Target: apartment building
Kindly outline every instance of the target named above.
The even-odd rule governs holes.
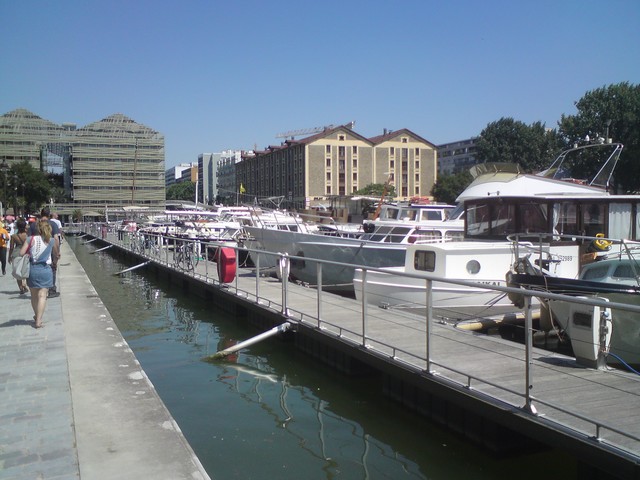
[[[236,166],[236,184],[239,189],[241,184],[245,195],[256,198],[283,196],[289,208],[307,208],[326,203],[333,197],[348,196],[370,184],[383,184],[388,182],[395,187],[397,199],[408,200],[414,196],[429,196],[436,177],[437,154],[436,146],[407,129],[384,131],[382,135],[367,139],[353,130],[353,123],[328,129],[316,134],[299,140],[288,139],[279,146],[270,146],[263,151],[258,151],[251,155],[245,155]]]
[[[476,144],[477,136],[472,138],[443,144],[437,147],[438,155],[438,173],[442,175],[454,174],[466,171],[478,162],[475,156],[476,148]]]

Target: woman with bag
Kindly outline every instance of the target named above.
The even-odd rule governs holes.
[[[15,223],[16,231],[11,237],[9,255],[9,262],[12,263],[16,258],[20,256],[21,247],[25,242],[27,238],[26,227],[26,221],[22,218],[18,218]],[[16,279],[21,295],[25,294],[28,290],[26,282],[26,279]]]
[[[52,249],[53,250],[58,248],[56,240],[52,235],[52,228],[47,219],[38,221],[36,234],[27,238],[20,251],[22,256],[29,252],[31,262],[31,266],[27,284],[31,293],[31,303],[34,314],[34,328],[38,329],[43,327],[42,321],[47,299],[48,291],[53,285],[53,274],[51,266]]]

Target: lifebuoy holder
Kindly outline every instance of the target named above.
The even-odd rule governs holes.
[[[220,283],[229,283],[234,280],[236,273],[236,253],[234,249],[229,247],[221,247],[218,249],[217,268],[218,276]]]

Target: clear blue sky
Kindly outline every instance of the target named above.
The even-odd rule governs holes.
[[[488,123],[508,116],[528,124],[538,121],[555,128],[562,114],[575,114],[575,103],[589,90],[624,81],[640,84],[640,1],[636,0],[483,0],[456,1],[240,0],[77,0],[61,1],[0,0],[0,114],[22,107],[56,123],[72,122],[82,126],[119,112],[165,135],[167,167],[196,160],[199,153],[235,149],[262,148],[280,143],[278,132],[356,121],[355,130],[368,138],[382,133],[383,129],[407,128],[437,145],[478,135]]]

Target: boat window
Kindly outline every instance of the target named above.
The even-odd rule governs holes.
[[[583,205],[582,212],[583,213],[582,218],[585,235],[594,237],[599,233],[606,233],[604,221],[605,204],[592,203]]]
[[[435,252],[419,250],[415,252],[414,259],[414,266],[415,270],[433,272],[435,269]]]
[[[384,215],[384,219],[390,219],[394,220],[398,218],[398,214],[399,210],[394,208],[387,208]]]
[[[413,209],[403,209],[400,216],[401,220],[406,221],[415,221],[417,212]]]
[[[634,274],[633,269],[630,264],[621,264],[615,268],[613,275],[614,278],[618,278],[631,279],[635,278]]]
[[[376,242],[381,242],[387,235],[391,230],[391,227],[387,226],[379,226],[374,232],[367,240],[373,241]]]
[[[464,239],[464,232],[460,231],[446,231],[445,234],[445,241],[463,241]]]
[[[554,219],[553,217],[554,233],[562,235],[576,235],[580,233],[578,224],[577,207],[576,203],[562,202],[564,203],[554,205]]]
[[[421,213],[421,220],[426,221],[426,220],[433,221],[438,221],[443,220],[442,216],[442,212],[438,210],[423,210]]]
[[[431,243],[436,242],[440,242],[442,239],[442,233],[437,230],[418,230],[411,236],[415,238],[415,242],[429,242]]]
[[[606,278],[608,273],[609,267],[608,265],[602,265],[600,266],[596,266],[589,268],[585,268],[582,273],[583,274],[579,277],[583,280],[598,281],[602,281]]]
[[[632,205],[629,203],[611,203],[609,206],[609,230],[606,236],[610,238],[628,239],[632,239],[632,224],[631,220],[632,210]]]
[[[401,243],[412,229],[407,227],[396,227],[391,230],[389,235],[385,238],[385,242],[396,243]]]
[[[491,235],[506,235],[516,232],[515,215],[515,205],[511,204],[499,204],[494,206],[491,217]]]
[[[479,204],[477,205],[470,205],[466,212],[466,222],[467,234],[470,236],[477,236],[488,235],[490,227],[489,218],[489,206],[486,204]]]
[[[531,203],[525,203],[520,205],[519,206],[519,228],[522,233],[545,233],[548,231],[547,222],[547,204]]]

